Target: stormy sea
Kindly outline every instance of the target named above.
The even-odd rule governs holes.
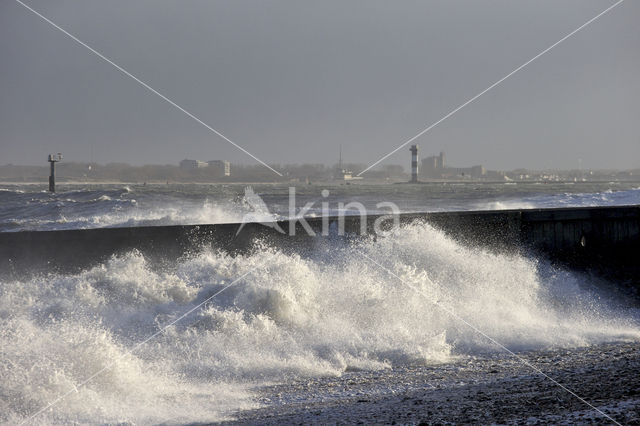
[[[170,264],[156,265],[135,249],[82,271],[0,276],[0,423],[8,424],[168,424],[396,423],[400,424],[487,423],[605,423],[638,424],[640,420],[640,309],[637,301],[614,283],[548,263],[545,259],[463,245],[427,223],[413,223],[379,238],[334,239],[311,252],[294,253],[260,240],[246,253],[231,255],[213,247],[205,247]],[[310,216],[339,213],[345,202],[361,202],[371,213],[382,212],[379,202],[393,202],[404,212],[419,212],[640,204],[639,183],[537,183],[297,186],[293,210],[288,185],[252,185],[263,204],[248,203],[246,185],[132,185],[61,184],[53,195],[42,185],[0,184],[0,232],[186,224],[227,223],[281,219],[301,213]]]

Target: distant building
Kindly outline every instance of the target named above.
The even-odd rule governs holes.
[[[221,177],[230,176],[230,162],[223,160],[213,160],[206,162],[195,160],[185,159],[180,161],[179,165],[182,170],[189,171],[200,169],[208,169],[207,174],[213,175],[216,177]]]
[[[439,156],[433,156],[427,157],[422,159],[422,164],[421,173],[424,177],[431,178],[442,178],[442,174],[444,173],[445,163],[445,157],[444,152],[440,152]]]
[[[196,160],[185,159],[181,161],[180,161],[179,165],[181,169],[186,170],[191,170],[208,167],[208,163],[202,161]]]
[[[479,178],[485,176],[486,172],[485,168],[480,165],[465,168],[447,167],[445,161],[445,152],[440,152],[439,156],[432,156],[422,159],[422,163],[421,174],[423,177],[436,179],[462,177]]]
[[[438,168],[438,157],[434,156],[430,156],[432,157],[423,158],[422,161],[422,166],[421,168],[423,173],[427,173],[429,171],[437,170]]]
[[[479,165],[465,168],[458,168],[448,167],[443,169],[442,177],[464,177],[479,178],[484,176],[486,172],[483,166]]]
[[[230,176],[230,162],[225,160],[212,160],[207,162],[209,168],[213,169],[214,173],[218,176],[222,177],[223,176]]]
[[[340,172],[339,179],[343,180],[344,181],[361,180],[364,178],[361,176],[354,176],[352,171],[344,169],[343,168]]]

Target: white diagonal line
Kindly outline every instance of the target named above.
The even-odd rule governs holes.
[[[619,425],[621,424],[574,392],[545,373],[537,367],[507,348],[506,346],[490,336],[458,315],[452,310],[443,305],[438,302],[434,302],[424,297],[431,303],[467,326],[507,352],[525,365],[532,369],[575,397],[602,415],[615,424]],[[360,255],[391,275],[400,281],[400,282],[420,295],[426,296],[423,291],[408,283],[395,273],[378,262],[360,251],[355,251]]]
[[[256,271],[261,265],[258,265],[242,275],[223,288],[212,295],[194,307],[190,309],[174,320],[162,327],[160,329],[144,340],[135,345],[129,352],[133,353],[148,342],[166,331],[166,329],[173,325],[195,311],[199,309],[218,295],[234,285],[248,275]],[[39,410],[19,424],[23,425],[32,420],[40,414],[52,407],[64,399],[69,395],[78,391],[78,390],[96,377],[103,373],[112,369],[117,364],[114,362],[104,367],[84,380],[79,384],[44,407]]]
[[[396,148],[360,172],[357,176],[361,175],[377,165],[407,145],[420,137],[464,108],[515,74],[571,37],[616,7],[626,0],[618,0],[617,2],[600,13],[556,42],[497,81],[450,112],[409,139],[404,142]]]
[[[196,116],[134,75],[110,59],[58,25],[31,7],[20,0],[14,0],[19,4],[39,17],[52,26],[114,67],[141,85],[145,88],[165,101],[191,118],[218,136],[254,159],[278,175],[283,176],[282,174],[254,155]]]

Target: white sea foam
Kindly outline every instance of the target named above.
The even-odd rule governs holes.
[[[531,202],[527,202],[519,199],[515,199],[513,200],[493,201],[481,203],[477,206],[478,209],[483,210],[501,210],[524,209],[532,209],[537,207],[535,203]]]
[[[570,193],[570,192],[550,194],[531,194],[524,197],[520,196],[509,199],[504,199],[488,201],[475,204],[472,208],[482,210],[528,209],[537,208],[570,207],[618,206],[625,205],[636,205],[640,204],[640,192],[639,188],[635,188],[626,190],[614,190],[609,188],[600,192],[588,193]]]
[[[306,376],[340,375],[347,369],[380,369],[410,363],[441,363],[455,357],[502,350],[467,325],[465,321],[514,350],[555,346],[574,346],[621,339],[640,340],[640,329],[633,313],[614,308],[583,288],[578,277],[518,255],[499,255],[462,246],[426,224],[413,224],[377,241],[320,243],[312,255],[304,257],[261,245],[252,253],[233,257],[210,250],[180,261],[174,268],[157,270],[135,251],[78,274],[42,276],[26,281],[0,283],[0,352],[4,367],[0,369],[0,422],[16,423],[73,389],[73,393],[37,418],[36,423],[141,423],[213,421],[223,419],[235,410],[255,406],[248,389],[252,385]],[[137,344],[248,272],[244,278],[140,348]],[[363,254],[393,271],[402,282],[365,258]],[[81,382],[102,368],[106,370],[84,386]]]
[[[41,230],[62,229],[80,229],[104,227],[145,226],[183,224],[196,224],[237,223],[242,221],[246,210],[241,206],[237,206],[230,203],[206,200],[199,205],[174,203],[169,205],[157,205],[138,208],[136,199],[118,200],[112,200],[107,195],[103,195],[94,201],[118,203],[112,208],[103,210],[94,214],[86,214],[81,210],[76,211],[69,209],[64,213],[57,212],[55,216],[8,219],[4,222],[18,229],[37,229]],[[267,213],[255,212],[252,217],[257,221],[272,221],[274,217]],[[76,203],[73,199],[69,201]]]
[[[18,194],[22,194],[25,192],[22,190],[18,189],[4,188],[0,188],[0,192],[6,192]]]

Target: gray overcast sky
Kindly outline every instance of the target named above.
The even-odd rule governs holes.
[[[330,1],[78,0],[24,0],[33,7],[268,163],[336,163],[341,143],[345,160],[369,164],[614,3],[608,0],[468,0]],[[452,165],[482,164],[492,169],[577,167],[579,157],[588,168],[640,168],[640,0],[629,0],[418,140],[421,158],[444,149]],[[175,163],[184,158],[223,159],[250,164],[254,161],[11,0],[0,0],[0,164],[44,164],[47,153],[61,151],[69,161],[102,162]],[[409,164],[408,146],[390,158],[386,163]]]

